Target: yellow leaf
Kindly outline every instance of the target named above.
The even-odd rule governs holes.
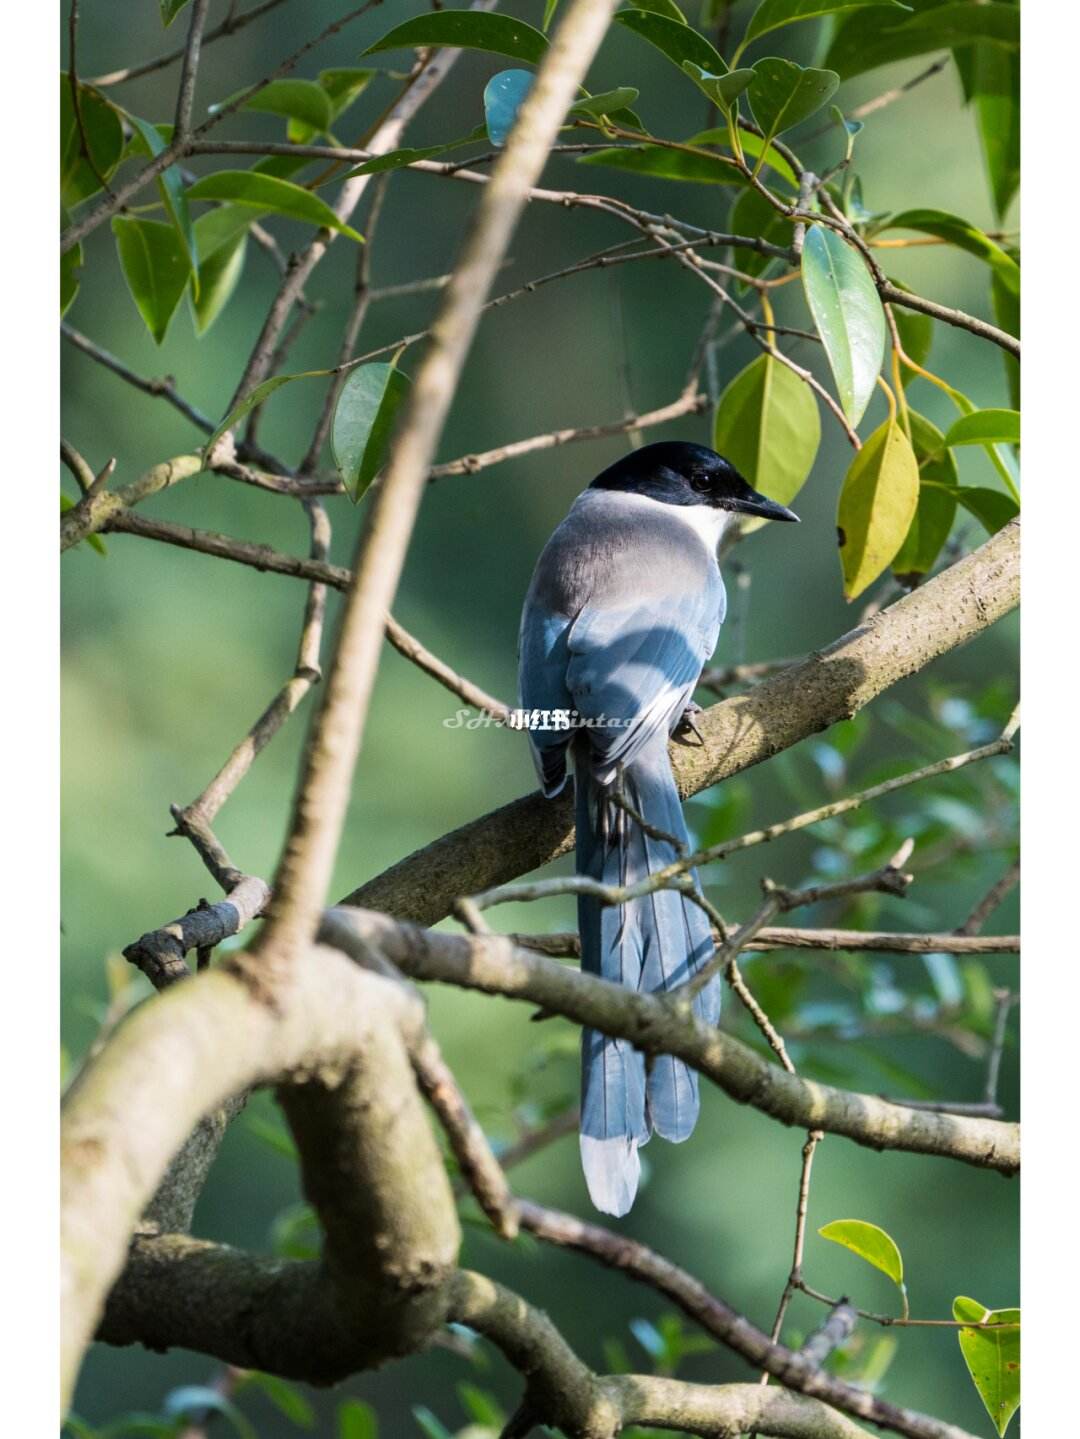
[[[904,432],[895,420],[889,420],[872,433],[852,462],[842,487],[837,514],[838,538],[846,599],[851,600],[863,592],[887,567],[903,545],[918,507],[919,475],[917,459]]]

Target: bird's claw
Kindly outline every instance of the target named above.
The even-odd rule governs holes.
[[[701,747],[706,744],[705,738],[695,721],[695,716],[703,712],[703,707],[690,699],[683,711],[673,733],[673,738],[680,743],[689,743],[688,735],[690,731],[696,736]]]

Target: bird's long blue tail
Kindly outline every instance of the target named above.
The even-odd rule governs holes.
[[[699,1109],[698,1076],[684,1062],[669,1055],[656,1056],[646,1072],[645,1057],[628,1042],[586,1028],[582,1037],[582,1098],[580,1136],[582,1162],[591,1199],[599,1211],[625,1215],[635,1198],[640,1168],[637,1150],[655,1132],[674,1143],[687,1139],[694,1127]],[[579,896],[578,911],[583,970],[642,991],[672,990],[686,981],[714,952],[706,914],[676,890],[661,890],[622,906],[604,906],[594,898]],[[610,800],[610,787],[599,786],[589,775],[587,763],[578,763],[576,785],[577,871],[610,886],[631,885],[679,858],[672,842],[651,836]],[[666,735],[661,734],[641,751],[615,781],[628,804],[658,832],[689,842],[668,756]],[[695,1013],[715,1025],[720,1007],[720,979],[715,975],[694,999]]]

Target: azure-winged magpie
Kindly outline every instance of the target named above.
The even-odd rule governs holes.
[[[642,447],[605,469],[576,500],[538,559],[524,606],[520,634],[520,701],[524,711],[570,711],[572,729],[530,729],[531,749],[545,796],[556,796],[567,782],[567,750],[573,754],[576,789],[576,871],[613,887],[633,884],[678,858],[669,836],[685,844],[687,833],[668,755],[668,740],[686,716],[704,664],[714,651],[727,604],[716,552],[725,528],[742,514],[792,521],[798,516],[754,490],[728,461],[707,447],[665,441]],[[629,1042],[585,1029],[582,1038],[581,1158],[590,1195],[598,1210],[621,1216],[631,1208],[639,1178],[638,1148],[655,1132],[670,1141],[684,1141],[694,1128],[699,1106],[697,1075],[683,1061],[661,1054],[649,1066]],[[667,991],[685,982],[714,952],[704,911],[668,888],[620,906],[605,906],[593,897],[578,897],[583,968],[639,991]],[[717,1023],[721,984],[717,975],[695,996],[694,1011],[709,1024]],[[631,810],[648,822],[649,834],[628,814]]]

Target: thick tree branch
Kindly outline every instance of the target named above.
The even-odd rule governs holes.
[[[799,664],[789,666],[750,691],[712,706],[697,717],[706,742],[701,746],[673,745],[672,757],[678,787],[686,798],[858,712],[881,692],[960,645],[970,641],[1016,606],[1019,596],[1019,522],[1013,521],[976,551]],[[551,802],[533,793],[439,838],[351,893],[344,901],[431,924],[448,915],[459,896],[475,893],[523,875],[568,851],[573,843],[572,798],[566,795]]]

